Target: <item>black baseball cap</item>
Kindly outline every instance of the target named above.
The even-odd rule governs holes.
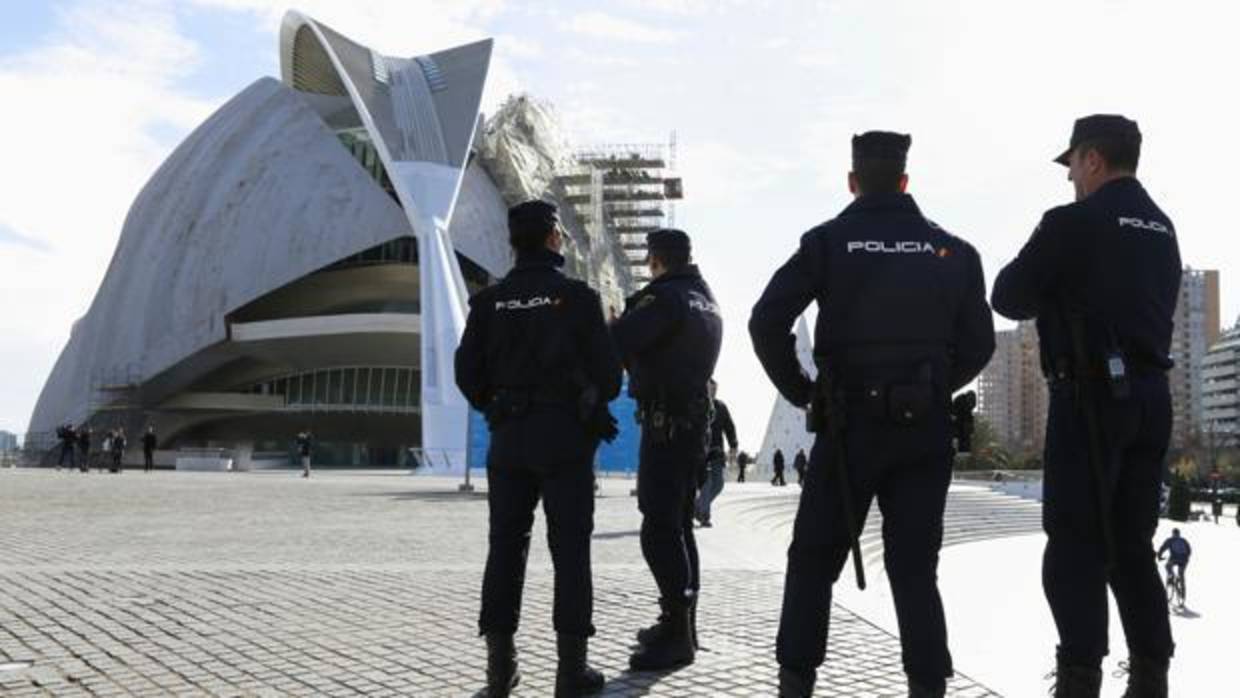
[[[852,153],[854,169],[860,160],[887,160],[896,161],[903,167],[906,162],[908,151],[911,145],[911,135],[885,131],[869,131],[858,135],[854,135],[852,139]]]
[[[1141,141],[1141,133],[1136,122],[1121,115],[1096,114],[1077,119],[1074,125],[1069,146],[1061,155],[1053,160],[1057,163],[1068,167],[1071,153],[1082,143],[1099,138],[1118,138],[1133,139],[1138,146]]]
[[[646,239],[647,248],[651,251],[661,250],[691,252],[691,242],[689,236],[684,231],[677,229],[664,228],[653,231],[647,234]]]

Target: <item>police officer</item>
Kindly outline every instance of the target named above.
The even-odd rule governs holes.
[[[637,633],[641,647],[629,658],[632,670],[662,670],[693,662],[696,637],[694,622],[699,584],[697,549],[693,533],[694,499],[698,475],[706,460],[711,403],[707,388],[719,355],[722,337],[722,319],[710,289],[691,259],[691,242],[686,232],[662,228],[647,235],[648,265],[654,280],[627,300],[624,315],[612,324],[612,335],[630,376],[629,391],[638,404],[638,417],[642,426],[638,480],[638,504],[643,517],[640,536],[643,554],[659,589],[661,613],[656,624]]]
[[[592,462],[600,437],[614,438],[614,424],[605,405],[619,393],[622,372],[607,331],[598,294],[581,281],[568,278],[560,271],[566,260],[559,253],[566,240],[554,204],[535,200],[516,205],[508,213],[509,239],[517,257],[514,269],[500,282],[475,294],[455,362],[457,385],[473,407],[485,413],[492,433],[487,459],[490,545],[483,583],[479,628],[488,645],[487,696],[506,696],[519,679],[513,637],[517,629],[527,553],[535,506],[542,497],[556,579],[553,616],[559,660],[555,696],[587,695],[602,689],[605,678],[587,665],[587,638],[593,635],[590,547],[594,507]]]
[[[1047,211],[1028,243],[996,279],[992,301],[997,312],[1012,319],[1036,318],[1043,366],[1051,387],[1045,452],[1044,525],[1048,538],[1043,563],[1043,587],[1059,631],[1056,696],[1097,696],[1101,679],[1100,662],[1107,653],[1107,585],[1116,596],[1130,651],[1129,697],[1167,695],[1167,668],[1173,649],[1165,599],[1151,550],[1172,417],[1167,377],[1173,317],[1182,269],[1174,226],[1135,178],[1142,138],[1136,123],[1118,115],[1093,115],[1076,121],[1068,149],[1054,161],[1067,167],[1077,201]]]
[[[872,131],[852,138],[853,168],[847,179],[855,200],[837,217],[812,229],[801,238],[799,250],[777,271],[754,308],[749,327],[756,354],[781,394],[796,406],[837,404],[830,423],[841,432],[836,438],[822,432],[827,423],[818,423],[789,551],[782,612],[777,641],[781,696],[809,696],[825,655],[832,587],[847,559],[853,532],[861,527],[875,495],[884,516],[884,558],[897,613],[910,696],[942,696],[952,667],[936,573],[942,534],[942,519],[953,459],[949,411],[950,395],[978,375],[993,353],[994,337],[979,256],[970,245],[927,220],[906,192],[905,162],[911,139],[907,135]],[[820,380],[812,382],[797,360],[793,323],[815,299],[819,305],[814,350]],[[849,497],[842,492],[845,478],[850,482]]]

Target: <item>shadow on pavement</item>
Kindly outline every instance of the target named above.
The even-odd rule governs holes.
[[[444,491],[381,492],[356,493],[352,496],[367,497],[385,497],[400,501],[452,502],[457,501],[485,501],[487,497],[486,492],[472,491],[468,492]]]
[[[624,671],[613,678],[609,678],[601,694],[605,696],[647,696],[657,684],[664,679],[688,667],[681,668],[663,672],[640,672]]]
[[[618,531],[594,533],[592,537],[593,539],[604,540],[609,540],[640,536],[640,530],[629,530],[627,531]]]

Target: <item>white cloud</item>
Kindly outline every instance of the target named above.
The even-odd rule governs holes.
[[[712,13],[717,13],[740,8],[745,8],[755,10],[770,5],[769,0],[625,0],[624,4],[637,9],[677,16],[702,16]]]
[[[497,54],[506,55],[519,58],[536,58],[544,55],[543,45],[539,42],[531,39],[510,34],[502,34],[495,37]]]
[[[15,245],[24,246],[38,250],[47,251],[50,249],[48,245],[45,241],[20,233],[4,223],[0,223],[0,246],[5,245]]]
[[[637,43],[666,44],[674,42],[682,36],[682,32],[659,28],[633,20],[595,11],[576,15],[560,24],[562,30],[590,37]]]
[[[700,142],[682,139],[678,146],[678,168],[685,181],[687,199],[691,200],[694,207],[706,207],[734,205],[738,202],[761,200],[763,193],[776,186],[794,173],[798,164],[758,150],[741,145],[718,141]]]

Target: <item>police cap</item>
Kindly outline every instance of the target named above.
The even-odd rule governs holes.
[[[906,162],[907,154],[911,144],[911,135],[884,131],[869,131],[852,137],[852,152],[854,169],[861,160],[885,160],[896,161],[903,167]]]
[[[1097,114],[1076,119],[1072,133],[1069,147],[1053,161],[1057,163],[1068,167],[1071,153],[1082,143],[1101,138],[1129,139],[1139,145],[1141,141],[1141,134],[1136,122],[1119,115]]]
[[[546,232],[552,227],[559,223],[558,209],[556,205],[544,200],[530,200],[511,207],[508,211],[508,224],[510,233],[520,233],[525,231],[536,232]]]
[[[658,229],[647,234],[646,239],[647,248],[651,251],[667,251],[671,252],[680,251],[686,253],[691,252],[691,242],[689,237],[684,231],[676,229]]]

